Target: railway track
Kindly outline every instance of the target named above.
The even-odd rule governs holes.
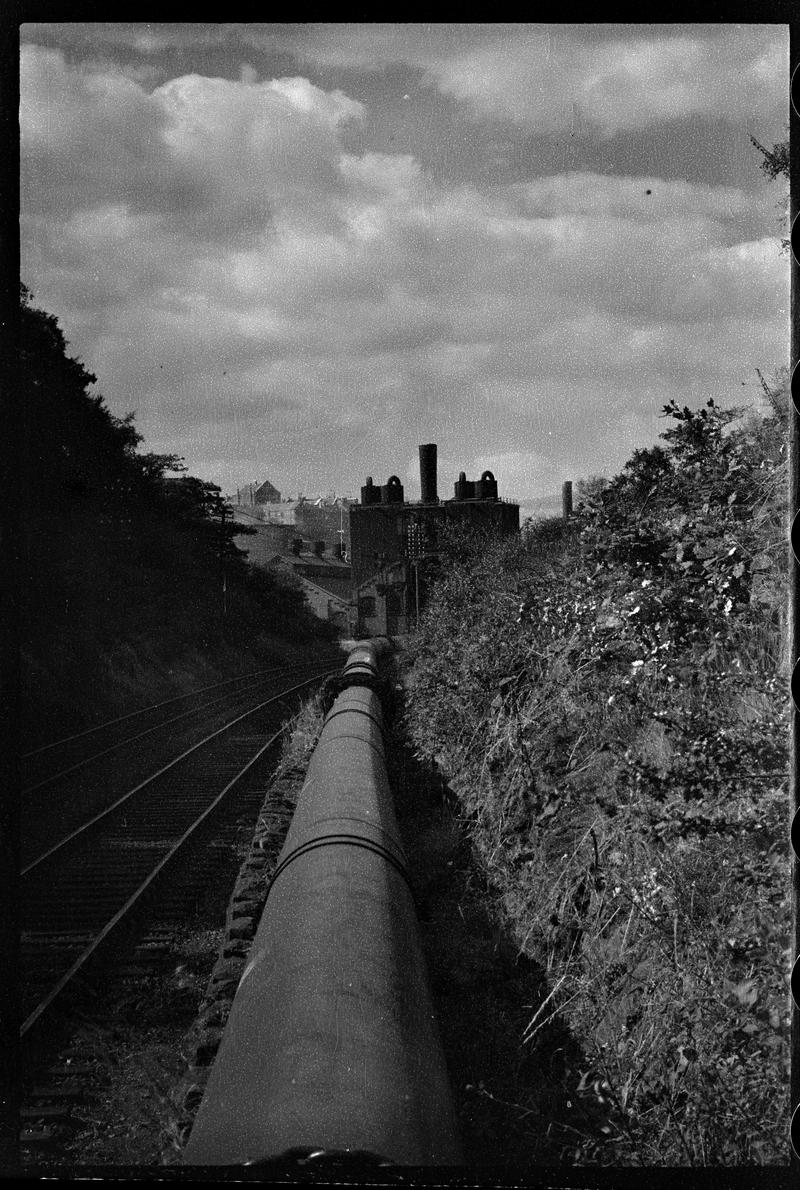
[[[224,704],[226,700],[251,691],[268,682],[276,683],[288,677],[324,667],[315,663],[299,666],[291,662],[224,680],[138,709],[61,739],[44,744],[21,755],[22,779],[21,793],[26,795],[48,785],[129,743],[138,741],[167,726],[180,722],[191,715]],[[329,651],[332,665],[341,654],[338,649]]]
[[[200,874],[203,838],[224,805],[226,817],[236,818],[238,795],[246,796],[249,777],[281,736],[287,700],[341,666],[319,671],[234,715],[63,835],[23,865],[20,883],[22,1047],[39,1038],[55,1006],[63,1003],[75,983],[92,975],[101,956],[119,939],[153,899],[168,897],[169,882],[188,855]]]
[[[341,654],[336,650],[318,664],[278,667],[249,674],[150,706],[36,750],[23,757],[23,785],[20,804],[22,866],[27,865],[84,822],[117,800],[123,791],[132,787],[170,759],[252,704],[261,692],[274,691],[291,680],[295,683],[321,675],[340,663]]]

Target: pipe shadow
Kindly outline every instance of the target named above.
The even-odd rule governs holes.
[[[530,1042],[522,1042],[531,1018],[551,989],[543,967],[522,954],[491,908],[499,895],[490,891],[473,855],[456,797],[437,768],[417,758],[403,736],[401,715],[395,716],[387,736],[387,759],[397,818],[406,849],[434,1006],[437,1015],[467,1164],[505,1170],[530,1170],[531,1166],[573,1165],[588,1148],[603,1144],[606,1115],[592,1100],[575,1095],[580,1074],[592,1066],[566,1024],[557,1016],[538,1030]]]

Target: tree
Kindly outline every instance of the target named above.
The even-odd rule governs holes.
[[[750,139],[755,148],[759,150],[764,158],[759,167],[769,178],[774,179],[781,175],[789,177],[789,141],[774,143],[772,150],[767,149],[751,134]]]
[[[751,134],[750,139],[755,148],[761,153],[763,159],[760,163],[760,167],[767,177],[773,180],[781,176],[789,178],[790,162],[789,141],[778,142],[773,145],[772,150],[767,149]],[[781,202],[782,216],[780,225],[785,225],[788,200],[788,194]],[[782,252],[789,252],[790,239],[782,237]]]
[[[55,316],[31,306],[31,292],[22,284],[20,292],[19,378],[21,400],[23,505],[27,507],[61,507],[64,501],[81,500],[100,492],[109,500],[126,491],[141,473],[135,451],[142,437],[133,425],[133,414],[118,419],[107,410],[102,396],[88,391],[97,379],[80,361],[67,355],[68,344]]]
[[[577,488],[578,504],[585,503],[590,503],[600,498],[601,494],[609,484],[610,480],[606,477],[598,474],[593,474],[585,478],[577,480]]]
[[[180,455],[138,451],[142,436],[135,427],[133,412],[119,419],[108,411],[102,395],[88,391],[97,379],[79,360],[68,356],[68,344],[56,317],[33,306],[30,290],[23,284],[20,288],[20,337],[19,368],[23,406],[22,465],[23,505],[30,515],[38,511],[56,515],[76,507],[117,526],[127,541],[154,532],[143,527],[143,516],[152,514],[175,525],[191,540],[195,556],[209,561],[223,556],[240,564],[244,556],[232,539],[246,530],[224,515],[225,505],[218,486],[187,474]],[[167,472],[178,473],[167,479]]]

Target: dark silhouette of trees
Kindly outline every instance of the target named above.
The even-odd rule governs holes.
[[[22,482],[24,505],[43,508],[61,506],[63,502],[97,493],[111,497],[123,477],[133,476],[133,457],[140,438],[130,418],[116,419],[108,411],[101,396],[88,391],[96,379],[78,360],[67,356],[67,343],[55,317],[31,306],[29,290],[23,285],[20,296],[19,378],[22,413]]]
[[[224,501],[217,485],[186,475],[181,456],[137,451],[143,437],[135,427],[132,412],[121,418],[112,415],[100,394],[90,391],[97,378],[67,352],[68,344],[55,316],[34,307],[29,289],[21,284],[19,373],[22,401],[22,480],[23,508],[44,513],[93,508],[104,517],[129,523],[137,516],[156,513],[176,523],[191,538],[200,557],[225,557],[234,561],[244,557],[233,541],[242,529],[223,518]],[[167,472],[185,473],[168,477]]]
[[[49,718],[68,724],[73,713],[74,690],[81,695],[83,716],[96,700],[116,697],[120,656],[127,656],[137,674],[173,663],[179,657],[234,648],[271,647],[269,641],[311,642],[326,632],[306,607],[301,586],[250,565],[234,539],[249,530],[234,523],[218,486],[188,474],[180,456],[139,451],[142,440],[132,414],[115,417],[93,386],[97,380],[79,359],[72,358],[56,317],[34,306],[28,288],[21,286],[18,363],[20,507],[19,568],[22,711],[26,727]]]

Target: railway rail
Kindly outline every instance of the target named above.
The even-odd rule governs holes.
[[[134,712],[28,754],[27,781],[20,800],[22,865],[25,866],[97,813],[117,801],[125,789],[130,789],[174,757],[256,701],[260,692],[273,692],[292,677],[294,683],[315,678],[341,666],[341,650],[336,650],[318,664],[269,669],[205,688]],[[38,769],[31,767],[35,758]]]
[[[282,734],[281,723],[287,700],[341,667],[322,669],[235,714],[113,800],[52,842],[45,850],[24,862],[20,883],[22,1041],[25,1046],[38,1039],[54,1007],[94,965],[114,940],[118,940],[150,897],[162,894],[167,880],[225,804],[226,809]]]
[[[21,792],[23,796],[48,786],[131,743],[137,742],[164,728],[183,721],[190,716],[224,704],[230,698],[248,694],[267,682],[275,682],[290,676],[325,668],[324,664],[313,663],[307,665],[285,664],[259,670],[205,686],[135,710],[61,739],[44,744],[21,755],[22,779]],[[331,650],[328,659],[332,665],[341,655],[340,650]]]

